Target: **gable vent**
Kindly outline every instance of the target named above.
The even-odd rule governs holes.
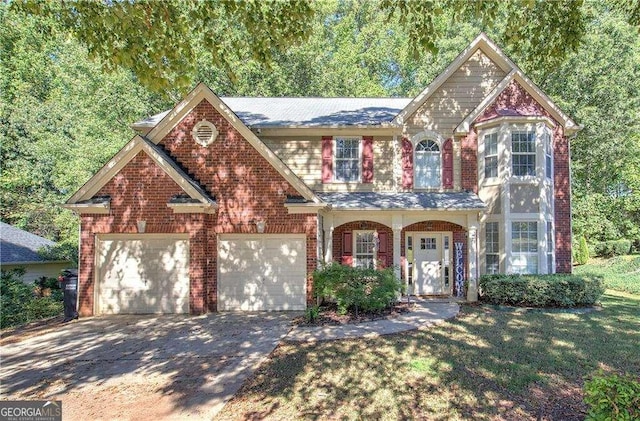
[[[192,136],[195,142],[205,147],[210,145],[218,136],[218,132],[214,124],[208,121],[204,120],[197,123],[194,127],[192,131]]]

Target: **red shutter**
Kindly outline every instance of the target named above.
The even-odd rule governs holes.
[[[406,189],[411,189],[413,186],[413,144],[406,138],[402,138],[402,187]]]
[[[453,143],[451,139],[447,139],[444,143],[443,148],[442,162],[443,162],[442,174],[443,180],[443,188],[448,189],[453,189]]]
[[[362,183],[373,183],[373,136],[363,136],[362,141]]]
[[[388,236],[386,232],[378,232],[378,248],[377,259],[380,263],[381,268],[388,267],[387,263],[388,256],[387,252],[388,248]]]
[[[322,136],[322,183],[329,183],[333,181],[333,138],[330,136]]]
[[[343,232],[342,237],[342,259],[341,263],[344,265],[349,265],[350,267],[353,263],[352,249],[353,243],[352,236],[352,232],[348,231],[347,232]]]

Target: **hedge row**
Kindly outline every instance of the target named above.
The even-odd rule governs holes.
[[[593,305],[604,292],[603,281],[601,277],[595,276],[555,275],[484,275],[479,282],[481,300],[493,304],[538,307],[576,307]]]
[[[625,255],[630,254],[632,245],[632,243],[630,240],[622,239],[620,240],[615,240],[602,242],[595,244],[593,249],[595,256],[604,257],[611,257]]]

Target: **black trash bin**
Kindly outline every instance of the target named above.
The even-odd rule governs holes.
[[[77,302],[78,280],[77,269],[65,269],[59,277],[59,281],[63,290],[64,314],[64,318],[63,322],[67,322],[78,318],[77,307],[76,309]]]

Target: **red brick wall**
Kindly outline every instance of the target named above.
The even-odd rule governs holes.
[[[341,262],[343,253],[343,249],[342,240],[344,232],[359,230],[374,230],[378,232],[385,232],[387,239],[387,251],[386,258],[384,262],[385,267],[393,267],[393,233],[391,228],[385,225],[376,222],[363,220],[364,221],[356,221],[344,224],[334,228],[332,243],[333,255],[333,262]]]
[[[288,233],[305,234],[307,239],[307,302],[312,302],[312,273],[317,264],[316,214],[288,214],[284,204],[287,195],[300,195],[207,101],[203,101],[176,126],[160,143],[215,195],[219,208],[215,214],[175,214],[165,205],[173,195],[183,193],[179,186],[143,152],[124,167],[98,194],[112,196],[110,215],[87,215],[82,217],[81,284],[80,307],[83,315],[91,314],[93,309],[94,249],[94,233],[136,233],[136,220],[143,219],[147,221],[146,233],[189,233],[190,241],[191,313],[215,311],[217,291],[217,235],[227,233],[256,233],[255,220],[260,218],[266,222],[265,233]],[[195,143],[191,136],[192,127],[204,118],[215,124],[220,134],[208,148]]]

